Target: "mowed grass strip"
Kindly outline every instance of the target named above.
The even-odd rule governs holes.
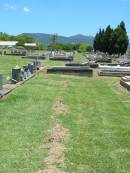
[[[69,106],[69,111],[63,116],[58,117],[64,128],[68,129],[71,137],[65,147],[67,148],[65,158],[66,162],[65,164],[66,172],[71,173],[129,173],[130,171],[130,118],[129,95],[122,93],[115,84],[117,84],[118,80],[117,78],[107,78],[103,77],[95,78],[91,78],[57,75],[39,75],[33,79],[17,89],[4,100],[0,102],[0,134],[1,138],[0,143],[0,172],[4,173],[11,172],[29,172],[33,171],[44,170],[45,166],[43,161],[48,154],[46,150],[39,150],[40,146],[46,143],[47,134],[47,130],[51,128],[52,124],[51,122],[52,108],[54,101],[57,96],[62,96],[64,104]],[[61,83],[65,81],[68,83],[64,90],[61,91]]]
[[[4,99],[0,101],[0,173],[14,173],[21,172],[19,173],[28,172],[35,172],[38,170],[43,170],[44,166],[43,161],[44,157],[47,156],[47,151],[39,149],[46,141],[47,130],[50,128],[50,120],[52,113],[52,108],[53,103],[59,92],[59,82],[52,78],[48,78],[47,74],[45,76],[41,74],[29,81],[24,85],[18,88]]]
[[[67,144],[68,151],[66,154],[66,158],[67,162],[66,171],[72,173],[130,173],[130,105],[130,98],[128,93],[124,95],[119,89],[117,85],[117,81],[119,84],[119,78],[90,78],[68,77],[68,81],[70,80],[68,88],[64,94],[64,103],[69,105],[70,112],[65,116],[61,117],[63,125],[70,130],[71,138],[68,145]]]

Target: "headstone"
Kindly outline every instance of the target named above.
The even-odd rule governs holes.
[[[14,81],[16,83],[20,81],[21,81],[21,68],[16,68],[12,69],[12,81]]]
[[[33,63],[29,63],[28,65],[29,71],[30,69],[31,75],[33,73],[34,69]]]

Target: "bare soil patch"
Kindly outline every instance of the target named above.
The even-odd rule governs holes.
[[[56,124],[50,131],[49,129],[49,137],[48,141],[51,142],[63,142],[68,139],[69,135],[69,131],[61,126],[60,124]]]
[[[51,167],[47,167],[49,168],[43,171],[41,170],[36,173],[67,173],[63,171],[62,171],[54,166],[49,166]]]
[[[61,97],[57,97],[55,100],[53,105],[52,110],[54,113],[54,114],[59,115],[65,113],[69,112],[68,111],[68,107],[63,103],[63,101]]]
[[[62,99],[61,97],[57,97],[54,101],[54,103],[52,107],[53,114],[51,118],[52,118],[52,125],[53,125],[51,129],[49,131],[48,129],[48,134],[47,143],[38,148],[46,150],[48,150],[48,156],[44,159],[44,163],[46,167],[46,169],[42,171],[36,172],[39,173],[65,173],[65,172],[61,170],[65,167],[65,155],[66,149],[64,145],[64,143],[69,139],[70,133],[69,135],[69,130],[63,127],[59,121],[57,114],[58,115],[63,114],[67,112],[68,112],[68,107],[64,104]],[[69,85],[64,81],[61,85],[62,85],[64,89]]]

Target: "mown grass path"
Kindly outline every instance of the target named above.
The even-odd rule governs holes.
[[[44,170],[46,167],[44,160],[48,157],[49,152],[45,149],[41,149],[40,146],[47,143],[48,135],[48,130],[54,127],[52,121],[52,116],[54,111],[52,108],[57,97],[62,97],[63,104],[68,106],[68,111],[65,111],[65,116],[59,116],[57,121],[62,124],[65,129],[68,129],[70,136],[69,141],[63,145],[67,148],[64,153],[65,160],[64,171],[68,173],[130,173],[130,102],[130,95],[126,92],[121,92],[120,88],[118,84],[119,79],[115,78],[105,78],[101,77],[93,78],[78,77],[59,75],[45,75],[41,74],[26,83],[25,85],[18,88],[6,98],[0,102],[0,173],[10,173],[36,172],[39,170]]]

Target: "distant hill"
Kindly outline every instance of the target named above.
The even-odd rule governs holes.
[[[79,34],[78,35],[70,36],[71,37],[59,36],[58,34],[58,38],[57,42],[60,43],[77,43],[75,44],[81,43],[85,43],[90,45],[94,45],[93,44],[94,37],[92,36],[87,36]],[[37,42],[47,45],[49,45],[51,42],[51,36],[53,36],[49,34],[37,33],[23,33],[25,34],[35,38]]]

